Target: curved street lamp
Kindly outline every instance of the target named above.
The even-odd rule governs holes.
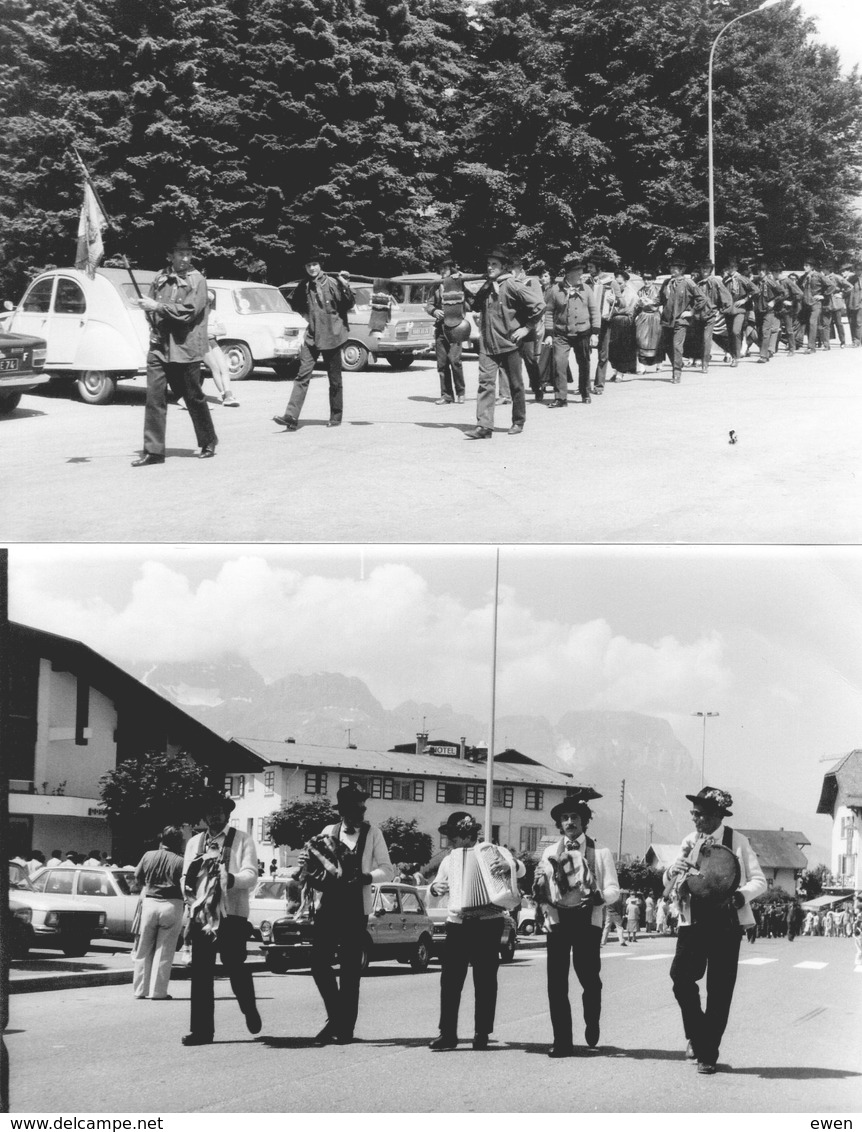
[[[720,713],[716,712],[705,712],[700,711],[692,713],[692,717],[703,717],[703,733],[702,752],[701,775],[700,787],[702,790],[704,786],[705,766],[706,723],[708,718],[718,717]]]
[[[713,66],[715,50],[721,37],[733,24],[746,17],[782,2],[782,0],[765,0],[756,8],[741,14],[730,21],[720,30],[712,45],[709,58],[708,81],[708,156],[709,222],[709,252],[710,258],[715,264],[715,226],[714,203],[713,123],[712,103],[713,87]]]

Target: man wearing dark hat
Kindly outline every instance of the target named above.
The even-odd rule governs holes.
[[[698,1061],[698,1073],[709,1075],[716,1073],[720,1043],[727,1024],[736,979],[740,942],[745,928],[756,924],[750,903],[766,892],[767,883],[755,854],[746,837],[724,824],[724,818],[732,815],[730,794],[717,788],[704,787],[695,795],[685,795],[692,804],[691,813],[695,828],[683,841],[678,859],[665,872],[665,885],[677,882],[680,914],[676,953],[670,971],[675,996],[680,1007],[687,1044],[686,1057]],[[702,850],[714,844],[728,848],[737,859],[739,870],[737,887],[723,897],[696,896],[689,891],[686,876],[697,870]],[[698,983],[706,974],[706,1004],[702,1007]]]
[[[550,408],[566,407],[568,402],[567,387],[569,350],[574,350],[578,371],[578,389],[583,403],[591,403],[589,379],[590,350],[597,345],[601,320],[598,296],[583,275],[584,263],[582,257],[571,253],[563,262],[564,277],[562,281],[553,283],[546,293],[544,318],[545,344],[554,348],[555,399]]]
[[[802,293],[794,278],[788,276],[782,279],[782,264],[777,261],[772,264],[773,275],[778,281],[782,291],[781,297],[776,302],[776,316],[784,328],[787,344],[787,352],[789,356],[795,356],[799,327],[798,316]]]
[[[185,1046],[210,1044],[214,1035],[214,969],[218,954],[251,1034],[258,1034],[263,1026],[256,1005],[252,973],[245,965],[249,925],[249,896],[258,879],[257,856],[251,835],[229,825],[229,818],[236,806],[232,798],[217,795],[209,804],[205,815],[206,831],[190,837],[185,849],[181,887],[189,906],[191,950],[191,1013],[190,1032],[181,1039]]]
[[[742,273],[737,258],[730,258],[728,262],[724,280],[733,301],[732,309],[726,320],[727,324],[732,368],[738,366],[747,318],[749,301],[755,289],[749,277]]]
[[[441,999],[438,1037],[429,1043],[429,1048],[436,1051],[456,1049],[458,1042],[458,1017],[461,995],[468,968],[472,965],[475,1002],[473,1050],[486,1050],[494,1027],[497,993],[497,977],[504,908],[490,903],[470,909],[455,907],[450,903],[446,926],[446,938],[441,961]],[[467,811],[455,811],[438,829],[446,836],[454,852],[474,849],[482,826]],[[452,852],[441,860],[431,891],[434,896],[449,895],[452,877]],[[493,850],[509,870],[513,895],[512,907],[516,906],[516,864],[507,849],[494,845]]]
[[[758,338],[759,355],[758,362],[764,364],[771,360],[773,335],[777,332],[778,324],[775,312],[776,306],[783,296],[783,290],[777,278],[773,275],[767,262],[761,261],[759,273],[754,281],[756,289],[752,301]]]
[[[527,372],[530,388],[536,402],[542,402],[544,398],[544,386],[540,372],[540,359],[543,341],[542,323],[520,342],[521,357]],[[544,302],[544,289],[541,283],[538,270],[534,268],[532,276],[527,273],[522,256],[515,254],[513,258],[513,277],[534,293],[538,300]],[[544,267],[540,264],[539,269]]]
[[[602,986],[600,953],[604,904],[615,905],[621,894],[611,851],[600,847],[585,832],[593,814],[587,801],[602,797],[589,787],[570,794],[550,810],[550,814],[563,836],[546,849],[537,867],[534,882],[534,896],[544,907],[548,932],[547,953],[547,989],[554,1038],[549,1057],[567,1057],[573,1054],[572,1014],[568,994],[570,961],[581,985],[586,1044],[594,1049],[599,1043]]]
[[[705,299],[704,307],[694,318],[695,325],[702,334],[702,347],[701,368],[703,373],[707,373],[711,356],[713,336],[717,315],[722,314],[728,324],[732,317],[733,299],[723,280],[715,274],[713,262],[708,257],[701,260],[698,273],[695,280]]]
[[[520,345],[537,327],[542,318],[543,303],[529,288],[515,280],[511,271],[511,254],[505,249],[495,247],[487,257],[486,280],[470,302],[470,306],[478,313],[480,326],[479,359],[479,387],[477,401],[477,427],[465,434],[470,439],[488,439],[493,436],[494,412],[496,397],[496,378],[498,367],[508,376],[512,400],[512,425],[508,431],[511,436],[522,433],[526,414]]]
[[[686,263],[679,255],[671,261],[669,279],[663,284],[660,292],[661,320],[664,332],[664,353],[672,359],[672,383],[680,383],[683,366],[683,348],[690,318],[695,313],[699,314],[705,308],[705,297],[685,273]]]
[[[367,793],[351,780],[337,791],[336,806],[341,820],[321,831],[338,843],[341,877],[329,877],[323,882],[319,906],[315,912],[311,956],[311,972],[327,1011],[326,1024],[314,1040],[316,1045],[347,1044],[353,1041],[358,1012],[362,959],[367,923],[373,904],[372,885],[392,880],[394,871],[381,830],[365,820]],[[307,854],[304,850],[299,857],[300,866],[306,864]],[[334,969],[336,958],[339,964],[338,981]]]
[[[289,431],[296,430],[316,361],[321,354],[328,373],[330,414],[327,427],[336,427],[342,424],[343,405],[341,348],[348,339],[349,328],[348,314],[355,304],[349,273],[342,271],[336,276],[329,276],[322,270],[320,253],[309,253],[304,265],[306,277],[295,289],[290,300],[293,311],[307,319],[308,324],[300,355],[300,365],[284,415],[272,419]]]
[[[824,299],[821,312],[821,338],[825,346],[829,345],[831,341],[832,329],[836,333],[841,350],[845,345],[845,334],[843,322],[843,314],[845,310],[845,297],[850,291],[850,286],[838,271],[838,264],[833,261],[831,269],[824,271],[824,278],[829,289],[829,294]]]
[[[441,281],[435,288],[425,307],[426,312],[435,319],[435,345],[436,361],[440,384],[440,396],[436,404],[463,403],[465,398],[465,386],[462,361],[463,340],[458,333],[458,328],[465,319],[465,298],[463,282],[454,259],[450,255],[441,259],[439,266]]]
[[[799,281],[799,285],[802,293],[800,312],[800,322],[808,337],[806,353],[811,354],[815,353],[819,335],[821,312],[824,301],[831,292],[825,277],[818,269],[814,256],[807,256],[804,263],[804,272]],[[829,349],[828,337],[824,344],[825,348]]]
[[[145,312],[151,330],[147,358],[147,391],[142,455],[131,464],[136,467],[164,464],[168,385],[186,404],[200,449],[199,458],[212,458],[216,452],[217,439],[206,398],[201,387],[201,363],[208,348],[207,323],[208,298],[206,278],[191,266],[192,252],[190,237],[187,232],[179,232],[171,242],[168,254],[170,265],[154,277],[149,296],[135,300]]]

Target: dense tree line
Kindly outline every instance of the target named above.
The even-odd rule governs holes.
[[[138,266],[157,266],[165,223],[176,218],[194,224],[207,272],[284,282],[313,246],[359,273],[423,268],[450,245],[473,266],[492,239],[554,262],[569,248],[589,248],[627,264],[661,266],[670,249],[704,250],[707,218],[706,84],[709,47],[722,24],[751,7],[749,0],[691,0],[676,6],[655,0],[495,0],[473,6],[462,0],[123,0],[0,0],[0,104],[5,122],[0,165],[0,279],[3,296],[16,296],[32,271],[73,259],[80,183],[68,146],[78,144],[116,226],[105,241],[109,253],[125,252]],[[836,51],[814,42],[810,22],[782,4],[735,25],[722,39],[716,56],[714,108],[719,253],[780,255],[797,265],[805,251],[844,257],[860,250],[858,197],[862,189],[862,82],[841,74]]]

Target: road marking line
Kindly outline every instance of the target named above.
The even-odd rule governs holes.
[[[758,966],[773,963],[779,961],[775,958],[757,957],[738,961],[740,965],[753,965]]]
[[[806,961],[794,965],[795,968],[802,969],[820,970],[828,966],[828,963],[824,962]]]
[[[673,953],[659,953],[661,954],[632,956],[629,958],[633,961],[647,961],[671,958],[673,958]]]

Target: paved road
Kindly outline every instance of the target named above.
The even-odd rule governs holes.
[[[213,408],[221,443],[216,460],[196,461],[189,416],[177,406],[168,411],[169,460],[161,467],[133,469],[143,426],[143,382],[121,386],[117,403],[99,409],[41,390],[26,396],[14,415],[0,419],[0,541],[135,541],[686,542],[858,542],[862,534],[858,431],[861,352],[848,349],[821,356],[777,359],[762,367],[752,358],[734,370],[716,363],[707,377],[688,369],[680,386],[670,385],[668,370],[609,387],[590,407],[574,402],[563,413],[529,401],[526,431],[512,438],[501,427],[491,441],[467,441],[463,433],[475,423],[476,361],[466,363],[468,401],[462,406],[436,406],[437,378],[431,362],[422,360],[404,374],[381,365],[365,373],[345,375],[346,424],[338,430],[324,428],[328,414],[325,376],[314,379],[300,430],[287,435],[269,419],[285,405],[290,386],[263,369],[236,387],[241,409]],[[499,411],[499,425],[509,427],[507,406]],[[739,443],[727,443],[732,428]]]
[[[673,941],[654,939],[622,951],[611,944],[604,952],[603,1045],[568,1062],[548,1062],[545,1056],[550,1036],[544,986],[546,953],[541,949],[517,953],[515,963],[502,967],[495,1044],[488,1053],[474,1053],[467,1044],[454,1053],[430,1053],[425,1044],[435,1034],[439,984],[436,966],[420,976],[396,964],[373,965],[364,982],[357,1044],[316,1050],[305,1044],[323,1022],[320,1001],[308,973],[255,976],[265,1030],[255,1042],[247,1033],[225,982],[217,985],[216,1044],[187,1050],[178,1043],[188,1021],[188,982],[175,983],[171,1002],[133,1002],[129,986],[14,995],[8,1044],[12,1066],[12,1109],[18,1112],[309,1112],[313,1111],[460,1112],[616,1111],[621,1112],[802,1112],[849,1115],[862,1107],[862,975],[853,975],[853,942],[822,939],[745,943],[730,1026],[722,1051],[721,1073],[704,1079],[684,1059],[680,1021],[668,980]],[[460,1034],[469,1036],[472,995],[466,991]]]

